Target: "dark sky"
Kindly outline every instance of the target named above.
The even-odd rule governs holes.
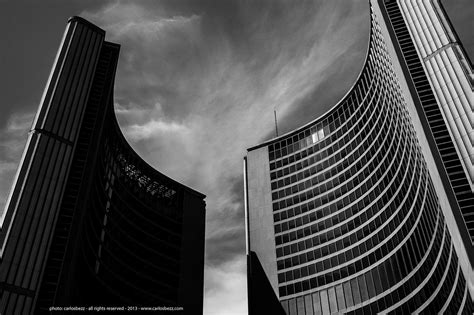
[[[280,133],[286,132],[315,118],[334,105],[349,88],[361,69],[367,46],[369,20],[367,0],[295,1],[204,1],[200,0],[146,1],[47,0],[39,1],[0,1],[0,208],[2,210],[30,127],[69,16],[80,15],[107,31],[106,39],[122,45],[115,88],[115,108],[125,136],[144,159],[164,173],[202,192],[207,195],[205,294],[205,314],[246,314],[246,296],[243,211],[242,159],[246,149],[274,135],[273,110],[277,109]],[[470,0],[446,1],[447,10],[472,56],[474,41],[471,34],[474,3]]]

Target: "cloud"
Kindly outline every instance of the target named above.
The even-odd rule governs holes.
[[[243,188],[243,178],[239,176],[225,182],[230,186],[230,191],[224,194],[224,197],[220,199],[217,207],[222,210],[215,213],[211,216],[208,216],[207,222],[208,226],[220,226],[220,228],[209,231],[206,243],[206,264],[210,266],[217,266],[230,260],[245,256],[244,221]]]
[[[6,125],[6,129],[2,131],[8,134],[13,134],[19,132],[23,133],[28,130],[29,130],[32,125],[34,114],[33,112],[27,112],[21,113],[15,113],[11,115]]]
[[[155,137],[160,134],[173,133],[186,133],[187,129],[186,127],[177,123],[171,122],[151,120],[141,126],[136,124],[128,126],[125,130],[125,132],[129,137],[132,141],[145,140]]]
[[[237,259],[223,264],[217,267],[206,267],[205,272],[205,287],[204,314],[212,315],[228,314],[235,315],[242,314],[247,314],[247,299],[245,290],[241,290],[247,286],[246,277],[246,259],[244,255]]]
[[[0,131],[0,217],[4,211],[6,200],[17,168],[20,161],[21,155],[27,139],[27,134],[31,126],[35,114],[31,112],[18,112],[11,115],[8,119],[4,127]]]
[[[10,165],[12,163],[18,163],[23,149],[26,143],[28,131],[29,131],[33,121],[34,113],[30,112],[18,112],[12,114],[8,119],[4,127],[0,131],[0,163],[5,166],[2,169],[5,170],[10,169],[4,165]],[[2,174],[0,171],[0,178]]]

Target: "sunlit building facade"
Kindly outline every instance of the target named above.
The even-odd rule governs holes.
[[[120,46],[106,41],[103,30],[79,17],[73,17],[69,21],[26,145],[19,168],[2,217],[0,236],[0,314],[29,314],[46,312],[52,307],[114,306],[137,311],[136,307],[178,307],[188,314],[202,314],[203,291],[205,204],[203,195],[171,179],[154,169],[138,156],[123,137],[115,116],[113,106],[113,91]]]
[[[441,6],[438,1],[397,1],[371,0],[370,5],[370,35],[366,59],[362,70],[353,86],[340,102],[322,116],[302,127],[249,149],[244,159],[249,313],[257,314],[271,304],[276,313],[295,315],[340,313],[359,314],[383,313],[470,314],[474,313],[473,232],[474,198],[472,188],[473,98],[472,67]],[[258,297],[267,296],[265,305]],[[275,299],[282,307],[275,306]]]

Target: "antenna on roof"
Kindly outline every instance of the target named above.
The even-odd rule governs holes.
[[[277,120],[276,109],[274,109],[274,113],[275,127],[275,132],[277,138],[278,136],[278,131]]]

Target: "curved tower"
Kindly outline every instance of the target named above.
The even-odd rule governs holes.
[[[2,219],[0,234],[0,314],[27,314],[47,311],[52,307],[59,309],[70,306],[84,307],[95,306],[133,307],[153,307],[162,306],[183,308],[187,314],[202,314],[204,254],[205,196],[165,176],[143,161],[128,144],[119,128],[113,109],[113,87],[120,46],[104,40],[105,32],[81,18],[73,17],[69,21],[27,143]]]
[[[298,314],[325,314],[336,313],[365,314],[378,313],[473,313],[473,250],[468,226],[474,200],[469,184],[469,174],[460,164],[470,160],[458,156],[426,75],[422,62],[412,41],[398,3],[394,1],[372,0],[371,5],[371,25],[368,51],[362,71],[353,86],[340,102],[319,118],[291,132],[249,149],[244,162],[245,173],[249,314],[257,314],[272,304],[275,313]],[[414,1],[402,1],[406,9],[422,10]],[[458,167],[453,174],[451,166]],[[434,1],[426,1],[429,7]],[[427,15],[422,19],[435,18]]]

